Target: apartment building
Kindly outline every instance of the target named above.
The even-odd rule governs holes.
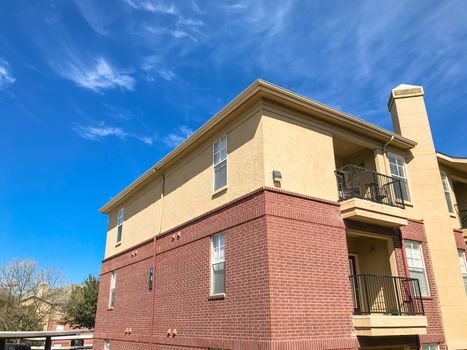
[[[395,132],[389,131],[264,81],[257,80],[185,141],[100,209],[109,219],[105,257],[102,266],[94,345],[94,349],[366,349],[381,348],[422,350],[467,349],[467,268],[465,256],[467,185],[467,159],[448,156],[435,150],[421,86],[400,85],[391,91],[388,104]]]

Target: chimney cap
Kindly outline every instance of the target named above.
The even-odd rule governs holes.
[[[391,90],[391,93],[389,97],[388,104],[388,110],[390,111],[392,107],[393,101],[398,98],[406,98],[410,97],[423,96],[424,94],[424,90],[422,86],[411,85],[407,84],[401,84]]]

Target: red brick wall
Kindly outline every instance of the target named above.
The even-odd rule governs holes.
[[[315,201],[274,193],[267,193],[268,214],[267,218],[269,275],[271,312],[271,331],[273,340],[328,339],[339,340],[349,347],[357,344],[352,342],[352,317],[353,309],[349,279],[348,257],[344,223],[340,218],[339,207]]]
[[[103,349],[103,338],[111,339],[111,349],[181,349],[185,348],[264,349],[355,349],[359,346],[352,327],[352,304],[344,223],[337,204],[276,190],[261,189],[166,233],[155,241],[148,241],[103,263],[95,335],[95,349]],[[224,300],[209,300],[210,284],[210,236],[219,232],[226,232],[226,296]],[[436,292],[425,302],[429,324],[430,340],[442,337]],[[402,252],[401,231],[367,226],[363,228],[393,237],[400,274],[405,276],[405,264]],[[117,284],[114,310],[107,310],[109,293],[110,275],[111,270],[117,270]],[[412,222],[402,232],[403,237],[424,237],[423,224]],[[148,266],[155,266],[154,293],[148,291]],[[424,246],[431,291],[436,291],[432,276],[428,249]],[[168,329],[178,331],[176,336],[167,336]]]
[[[457,248],[459,249],[466,250],[467,248],[463,235],[462,230],[454,230],[454,234]]]
[[[430,292],[430,297],[423,298],[423,303],[428,322],[427,335],[420,335],[420,343],[433,343],[435,342],[444,343],[444,333],[440,309],[437,289],[434,277],[429,247],[427,242],[423,223],[416,221],[409,221],[408,225],[400,229],[402,240],[401,244],[403,247],[403,241],[408,240],[419,241],[422,245],[423,254]],[[399,273],[406,271],[405,255],[404,257],[402,250],[395,251],[398,255],[398,260],[404,262],[404,266],[398,262]]]
[[[132,334],[140,336],[151,336],[151,326],[152,294],[148,287],[148,278],[149,268],[154,265],[152,257],[153,247],[152,241],[148,243],[116,258],[103,263],[100,280],[99,293],[96,322],[96,330],[110,338],[116,336],[126,336],[126,331],[131,328]],[[116,285],[115,304],[113,309],[108,309],[110,284],[111,276],[111,271],[116,271]]]

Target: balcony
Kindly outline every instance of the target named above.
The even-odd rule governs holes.
[[[339,200],[341,203],[341,213],[344,219],[391,227],[398,227],[407,225],[407,218],[404,210],[405,206],[402,191],[402,187],[400,181],[391,177],[376,172],[372,170],[349,164],[335,171],[337,181]]]
[[[461,228],[465,230],[466,228],[467,230],[467,203],[459,203],[457,206],[458,216],[459,214],[459,219],[461,224]]]
[[[362,336],[414,335],[426,334],[427,320],[424,314],[423,302],[421,298],[417,297],[420,293],[419,283],[417,279],[406,278],[393,276],[362,274],[350,275],[350,278],[353,296],[354,310],[353,322],[357,335]]]

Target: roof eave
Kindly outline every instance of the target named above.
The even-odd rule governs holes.
[[[258,79],[249,86],[223,108],[204,124],[187,139],[144,173],[128,186],[99,209],[100,213],[106,214],[126,196],[152,176],[160,172],[166,164],[182,153],[207,132],[217,125],[231,113],[257,94],[267,97],[280,99],[284,99],[290,102],[312,110],[318,110],[325,114],[335,122],[344,125],[351,127],[378,137],[383,140],[388,140],[394,137],[393,141],[393,145],[406,150],[414,147],[417,143],[398,134],[391,132],[380,127],[362,120],[356,117],[333,108],[263,80]]]

